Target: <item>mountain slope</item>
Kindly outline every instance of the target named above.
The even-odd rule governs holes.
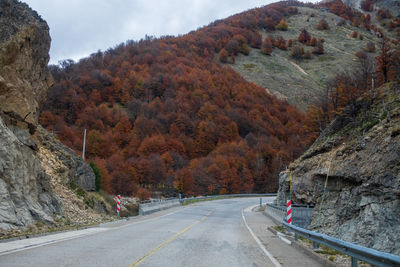
[[[180,37],[147,38],[138,42],[129,41],[103,53],[99,52],[77,63],[65,61],[60,68],[53,66],[52,71],[56,83],[51,89],[41,116],[41,123],[56,133],[60,140],[77,151],[81,150],[83,129],[88,128],[87,157],[99,166],[103,177],[102,186],[109,192],[129,195],[147,189],[169,195],[181,192],[188,194],[205,194],[274,191],[277,187],[277,172],[300,154],[314,137],[302,126],[306,121],[306,117],[287,103],[267,94],[264,89],[246,81],[231,69],[220,65],[215,59],[217,53],[234,38],[240,38],[243,46],[259,47],[261,40],[258,30],[266,17],[271,16],[278,22],[283,16],[296,12],[295,8],[279,4],[273,5],[243,13],[241,19],[230,18],[212,23],[207,27]]]
[[[309,104],[327,92],[325,84],[335,73],[359,65],[354,60],[354,53],[364,48],[367,42],[376,42],[374,35],[382,33],[364,15],[347,7],[339,0],[328,2],[324,8],[292,1],[277,3],[240,13],[179,37],[147,38],[138,42],[128,41],[104,52],[100,51],[76,63],[66,60],[59,66],[50,67],[57,83],[51,89],[41,116],[41,122],[46,128],[55,132],[62,142],[78,152],[82,149],[82,137],[84,129],[88,129],[87,157],[98,165],[103,177],[102,186],[109,192],[129,195],[148,190],[166,195],[176,195],[179,191],[188,194],[206,194],[271,191],[277,188],[277,173],[301,154],[319,132],[306,116],[286,102],[271,96],[268,92],[274,93],[305,110]],[[273,34],[292,38],[292,45],[307,50],[298,58],[312,57],[295,62],[284,48],[290,44],[284,39],[272,41],[273,45],[282,49],[274,48],[271,56],[259,55],[267,41],[262,39],[276,28],[285,29],[285,20],[289,25],[289,30]],[[303,27],[308,27],[312,36],[319,39],[295,40]],[[314,30],[322,17],[327,20],[330,30]],[[343,23],[344,19],[352,21],[353,26],[336,26],[337,22]],[[363,33],[362,37],[352,37],[354,28]],[[238,72],[248,79],[263,86],[259,86],[242,78]],[[371,51],[371,59],[375,54]]]
[[[249,56],[240,55],[235,60],[235,64],[230,65],[232,68],[242,74],[244,78],[266,88],[272,93],[305,111],[324,90],[327,84],[336,74],[353,68],[357,68],[358,64],[355,53],[364,50],[368,41],[377,44],[379,39],[374,32],[361,27],[357,27],[353,26],[349,23],[339,26],[338,23],[344,19],[330,12],[320,9],[304,7],[299,7],[299,13],[287,18],[288,27],[288,31],[281,31],[263,32],[263,37],[272,36],[276,38],[280,36],[287,40],[297,40],[302,29],[306,29],[312,37],[319,39],[324,38],[324,51],[323,55],[313,55],[311,59],[296,60],[291,55],[291,51],[294,45],[286,51],[275,48],[271,56],[263,55],[259,49],[252,49]],[[318,30],[317,26],[323,18],[329,24],[329,30]],[[352,37],[354,30],[363,35],[363,39]],[[311,51],[313,47],[306,45],[302,45],[306,51]],[[370,56],[377,56],[374,52]]]

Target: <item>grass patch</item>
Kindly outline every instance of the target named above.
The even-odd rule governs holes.
[[[243,66],[246,70],[250,70],[256,67],[256,65],[254,64],[248,63],[250,64],[243,64]]]
[[[338,251],[323,245],[320,245],[320,249],[314,252],[321,254],[328,255],[334,256],[339,255],[345,256],[343,255],[346,255]]]
[[[335,58],[331,56],[321,56],[317,57],[318,61],[321,62],[330,61],[335,60]]]
[[[374,117],[370,118],[366,121],[363,122],[361,126],[361,130],[364,131],[368,131],[374,126],[379,123],[379,119]]]
[[[283,226],[279,225],[276,225],[272,228],[278,232],[285,232],[286,230]]]
[[[302,236],[298,235],[298,239],[303,242],[309,244],[307,245],[312,245],[313,242],[310,240]]]
[[[271,71],[275,73],[283,73],[290,72],[290,69],[288,67],[281,65],[276,62],[275,62],[265,61],[267,62],[263,62],[264,67],[265,65],[266,70]]]
[[[307,28],[311,36],[325,39],[325,54],[318,56],[314,56],[309,60],[303,60],[297,63],[310,75],[305,75],[292,65],[294,61],[291,56],[291,48],[285,51],[277,48],[273,49],[272,56],[268,56],[261,54],[259,49],[251,49],[249,56],[238,55],[235,59],[235,63],[230,66],[242,75],[246,79],[274,92],[279,92],[283,95],[288,98],[289,102],[300,108],[301,110],[306,111],[309,104],[313,102],[316,93],[323,92],[325,85],[325,81],[329,80],[334,77],[336,73],[348,70],[358,66],[358,62],[354,60],[354,53],[363,49],[367,40],[376,43],[378,39],[373,33],[361,31],[364,36],[364,41],[356,40],[348,37],[355,30],[360,31],[359,28],[348,25],[344,27],[336,27],[333,21],[337,19],[336,15],[317,10],[304,7],[299,7],[299,14],[287,16],[286,18],[289,25],[288,31],[278,31],[268,33],[264,31],[259,31],[263,39],[269,35],[276,37],[281,36],[286,40],[291,39],[296,40],[302,28]],[[327,31],[320,31],[316,29],[315,25],[321,18],[325,18],[331,26],[331,30]],[[315,13],[315,17],[309,19],[310,13]],[[306,50],[314,49],[309,46],[305,46]]]

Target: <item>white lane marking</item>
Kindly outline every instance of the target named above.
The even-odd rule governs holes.
[[[256,242],[260,248],[264,253],[271,261],[276,267],[282,267],[281,265],[272,255],[265,247],[254,233],[247,223],[244,215],[243,208],[242,211],[242,218],[244,222],[246,227]]]
[[[185,209],[185,208],[156,217],[135,222],[117,227],[107,228],[103,226],[92,228],[85,229],[81,230],[74,230],[66,232],[38,237],[12,241],[0,243],[0,256],[18,252],[47,245],[70,240],[102,232],[111,230],[124,228],[133,225],[153,220],[171,215]]]
[[[291,241],[286,238],[285,239],[285,235],[279,232],[277,232],[278,237],[283,241],[288,244],[291,245]]]

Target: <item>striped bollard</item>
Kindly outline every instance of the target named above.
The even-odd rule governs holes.
[[[118,218],[120,215],[120,195],[117,195],[117,199],[116,197],[117,203],[117,208]]]
[[[292,209],[291,204],[292,206],[291,200],[288,200],[287,203],[287,214],[286,219],[288,224],[292,224]]]

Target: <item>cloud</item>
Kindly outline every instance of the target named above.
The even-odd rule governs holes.
[[[55,64],[60,60],[70,58],[77,60],[99,50],[103,51],[127,40],[139,40],[147,34],[152,36],[175,35],[183,34],[208,24],[217,19],[221,19],[242,11],[270,3],[275,1],[255,0],[218,0],[162,0],[84,0],[26,0],[24,1],[40,14],[49,24],[52,41],[50,53],[50,63]]]

